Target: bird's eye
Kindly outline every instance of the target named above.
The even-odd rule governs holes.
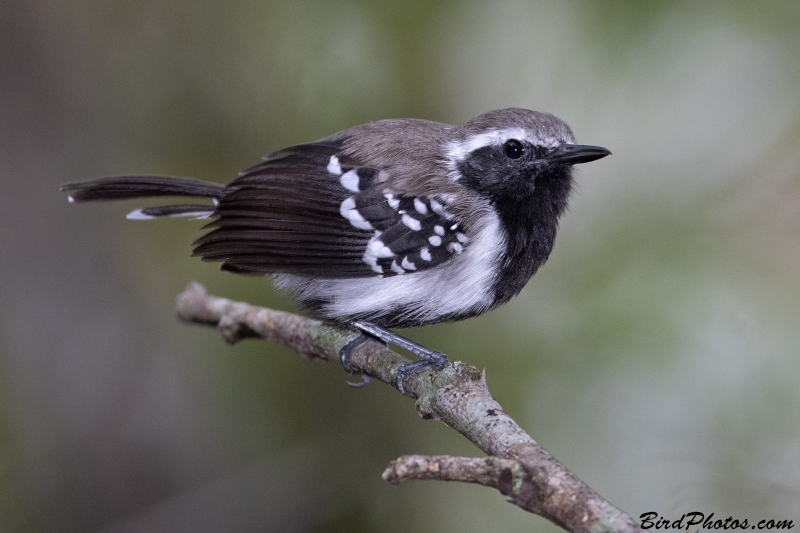
[[[523,144],[519,140],[511,139],[507,141],[503,145],[506,156],[512,159],[517,159],[521,157],[525,151]]]

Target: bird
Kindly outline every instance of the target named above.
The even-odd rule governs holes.
[[[576,144],[571,128],[553,114],[518,108],[492,110],[457,126],[421,119],[385,119],[354,126],[324,138],[272,152],[227,184],[164,176],[116,176],[62,185],[71,202],[160,197],[191,197],[211,199],[207,204],[185,203],[136,209],[126,216],[139,221],[164,217],[189,217],[209,219],[203,235],[193,243],[193,256],[221,263],[220,270],[244,275],[271,276],[276,287],[293,294],[304,314],[317,319],[356,327],[363,335],[342,350],[342,362],[349,372],[349,354],[358,344],[371,337],[409,349],[422,359],[400,367],[395,385],[403,393],[405,379],[422,370],[443,368],[450,362],[443,353],[426,348],[389,330],[467,319],[496,308],[516,296],[547,259],[554,245],[559,219],[565,212],[573,185],[573,165],[594,161],[611,154],[605,147]]]

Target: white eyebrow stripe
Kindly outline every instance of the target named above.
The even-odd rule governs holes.
[[[488,146],[500,145],[511,139],[515,139],[527,142],[533,145],[551,148],[559,146],[563,141],[559,139],[551,137],[542,138],[530,134],[532,133],[524,128],[514,128],[494,129],[471,136],[462,141],[451,141],[444,147],[452,170],[456,163],[463,161],[469,154],[478,149]]]
[[[453,159],[460,161],[464,159],[468,154],[476,150],[487,146],[500,145],[510,139],[524,140],[529,141],[527,133],[523,128],[507,128],[502,130],[492,130],[471,136],[462,141],[452,141],[447,148],[447,154]]]

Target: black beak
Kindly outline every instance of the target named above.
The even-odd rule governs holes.
[[[590,162],[612,154],[609,150],[603,147],[587,145],[567,144],[563,144],[551,152],[544,157],[539,161],[562,164],[574,164]]]

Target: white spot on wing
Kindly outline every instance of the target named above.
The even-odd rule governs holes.
[[[425,204],[418,198],[414,198],[414,204],[415,210],[420,214],[425,215],[429,212]]]
[[[353,215],[350,219],[350,224],[352,224],[354,228],[369,230],[374,229],[370,223],[365,220],[362,216],[358,214],[358,211],[352,211]]]
[[[385,258],[392,257],[395,255],[390,248],[385,245],[378,237],[373,237],[369,242],[367,246],[367,254],[371,255],[376,258]]]
[[[399,208],[400,202],[394,195],[394,194],[387,190],[384,190],[384,196],[387,200],[387,201],[392,208],[392,209],[396,210]]]
[[[69,195],[68,198],[68,202],[71,203],[75,203],[75,198],[73,196]]]
[[[343,173],[341,167],[339,160],[337,156],[333,155],[330,158],[327,168],[328,172],[335,175],[339,175]]]
[[[427,247],[420,249],[420,257],[425,261],[431,261],[432,259],[429,249]]]
[[[367,250],[362,257],[362,259],[365,263],[373,268],[377,266],[377,257],[371,254]]]
[[[345,173],[340,176],[340,182],[343,187],[352,192],[360,192],[359,185],[359,177],[355,169],[353,169]],[[330,164],[329,167],[330,170]]]
[[[347,213],[351,210],[355,209],[356,204],[354,197],[349,197],[343,201],[340,207],[340,213],[343,217],[348,218]]]
[[[397,265],[396,260],[393,260],[390,267],[392,271],[398,274],[404,274],[405,270],[399,266]]]
[[[439,225],[435,225],[434,227],[434,231],[437,235],[442,236],[444,235],[445,231],[443,227]]]
[[[380,239],[381,231],[376,230],[374,235],[368,243],[362,259],[366,264],[370,266],[373,271],[380,274],[384,274],[383,267],[377,264],[377,260],[380,258],[384,258],[391,257],[395,255]]]
[[[454,242],[453,243],[449,243],[446,248],[449,251],[459,254],[463,251],[463,248],[461,244]]]
[[[421,225],[420,221],[414,218],[407,214],[402,214],[402,220],[403,224],[414,231],[421,231]]]
[[[370,230],[374,229],[372,225],[364,219],[362,215],[356,210],[356,203],[354,197],[350,197],[343,201],[340,207],[340,213],[344,218],[348,219],[353,226],[359,229]]]
[[[410,271],[416,270],[416,265],[412,262],[409,261],[407,257],[404,257],[401,262],[401,267],[406,270],[412,270]]]
[[[435,235],[428,238],[429,243],[433,246],[436,247],[440,246],[442,244],[442,240],[440,236]]]
[[[456,234],[456,238],[461,244],[465,243],[469,240],[467,236],[463,233],[459,232]]]

